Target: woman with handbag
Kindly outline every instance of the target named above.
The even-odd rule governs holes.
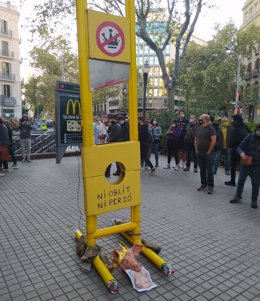
[[[251,134],[246,137],[237,148],[237,151],[240,156],[241,160],[240,165],[240,171],[238,183],[235,196],[229,203],[237,203],[241,201],[244,184],[248,175],[250,175],[251,179],[252,187],[251,208],[258,209],[257,201],[259,192],[260,180],[260,123],[256,124],[255,134]]]

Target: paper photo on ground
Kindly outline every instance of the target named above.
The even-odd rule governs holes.
[[[143,266],[140,272],[137,272],[130,269],[125,270],[131,281],[134,289],[140,292],[151,290],[153,288],[157,287],[157,286],[152,280],[150,276],[150,274]]]

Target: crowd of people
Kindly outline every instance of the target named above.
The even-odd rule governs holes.
[[[20,144],[21,148],[22,158],[21,162],[23,163],[26,161],[30,163],[31,161],[30,157],[31,155],[31,132],[32,128],[30,124],[29,119],[27,115],[23,115],[18,122],[13,122],[15,121],[10,122],[0,117],[0,176],[4,176],[5,173],[9,171],[8,161],[9,163],[9,157],[11,157],[12,163],[12,168],[17,168],[17,160],[14,154],[13,145],[13,130],[20,130]]]
[[[214,190],[214,176],[217,172],[222,161],[226,175],[230,176],[230,180],[223,183],[226,185],[238,187],[234,198],[229,202],[234,203],[241,201],[244,184],[248,174],[251,178],[252,188],[251,207],[256,209],[260,182],[260,124],[256,125],[255,133],[251,133],[245,124],[242,115],[238,114],[233,115],[231,123],[226,115],[219,120],[214,121],[214,117],[207,114],[202,114],[198,119],[192,114],[187,120],[183,111],[178,111],[178,118],[173,119],[166,133],[167,164],[162,169],[184,170],[182,172],[189,172],[192,166],[195,173],[200,172],[200,180],[201,184],[197,190],[202,191],[206,190],[208,194],[212,194]],[[140,145],[141,165],[142,170],[149,169],[151,175],[155,175],[156,167],[159,167],[159,151],[162,139],[162,130],[155,117],[149,123],[142,117],[138,117],[138,128]],[[111,119],[111,123],[107,126],[98,118],[94,124],[95,143],[109,143],[129,140],[128,121],[124,116],[120,115]],[[243,165],[240,161],[244,156],[251,156],[253,159],[250,166]],[[240,164],[240,170],[238,182],[236,182],[236,175]],[[110,177],[110,165],[105,174],[106,177]],[[120,171],[118,167],[114,175],[119,175]],[[154,165],[152,162],[151,155],[154,154]],[[176,164],[171,165],[173,157]]]
[[[182,170],[186,172],[190,171],[192,164],[195,173],[200,172],[200,178],[201,186],[196,190],[201,191],[206,190],[208,194],[212,194],[214,189],[214,177],[223,159],[224,170],[226,175],[230,175],[230,180],[223,183],[226,185],[237,187],[235,197],[229,202],[236,203],[241,201],[243,189],[247,176],[251,177],[252,188],[251,207],[257,209],[257,201],[259,192],[260,180],[260,123],[256,124],[255,132],[251,134],[244,122],[242,115],[238,114],[233,115],[231,123],[226,115],[216,122],[213,117],[207,114],[203,114],[197,119],[195,115],[191,115],[187,120],[183,111],[178,111],[178,118],[173,119],[166,133],[167,164],[162,169],[169,169],[172,167],[175,171]],[[13,163],[12,167],[17,167],[17,162],[13,152],[12,137],[12,129],[20,130],[20,140],[22,156],[22,163],[31,161],[30,157],[31,153],[31,132],[32,128],[27,115],[23,115],[18,124],[11,124],[0,117],[0,175],[4,175],[4,172],[8,171],[8,167],[9,155]],[[163,136],[161,127],[155,117],[149,123],[142,117],[138,117],[138,136],[140,144],[141,170],[150,170],[150,175],[154,175],[159,164],[159,152]],[[111,116],[109,123],[105,124],[100,118],[96,118],[93,126],[94,140],[95,144],[99,144],[129,141],[129,134],[128,119],[123,115]],[[105,172],[105,177],[110,177],[111,164],[109,165]],[[120,175],[120,167],[117,163],[117,169],[112,175]],[[240,164],[240,169],[239,178],[236,182],[237,168]],[[250,164],[242,162],[247,158],[251,158]],[[172,158],[174,158],[175,164],[171,166]],[[154,154],[154,163],[153,165],[151,155]]]

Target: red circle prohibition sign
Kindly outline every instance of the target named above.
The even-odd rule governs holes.
[[[122,30],[116,23],[112,22],[102,22],[98,27],[96,33],[96,41],[99,48],[102,52],[109,56],[114,57],[120,55],[123,51],[125,47],[125,38],[124,34]]]

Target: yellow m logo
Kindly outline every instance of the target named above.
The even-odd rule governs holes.
[[[74,100],[74,101],[71,99],[69,99],[66,106],[66,115],[69,115],[70,108],[70,104],[72,108],[72,115],[75,115],[76,113],[76,105],[78,105],[78,114],[81,115],[81,105],[79,101],[80,100]]]

